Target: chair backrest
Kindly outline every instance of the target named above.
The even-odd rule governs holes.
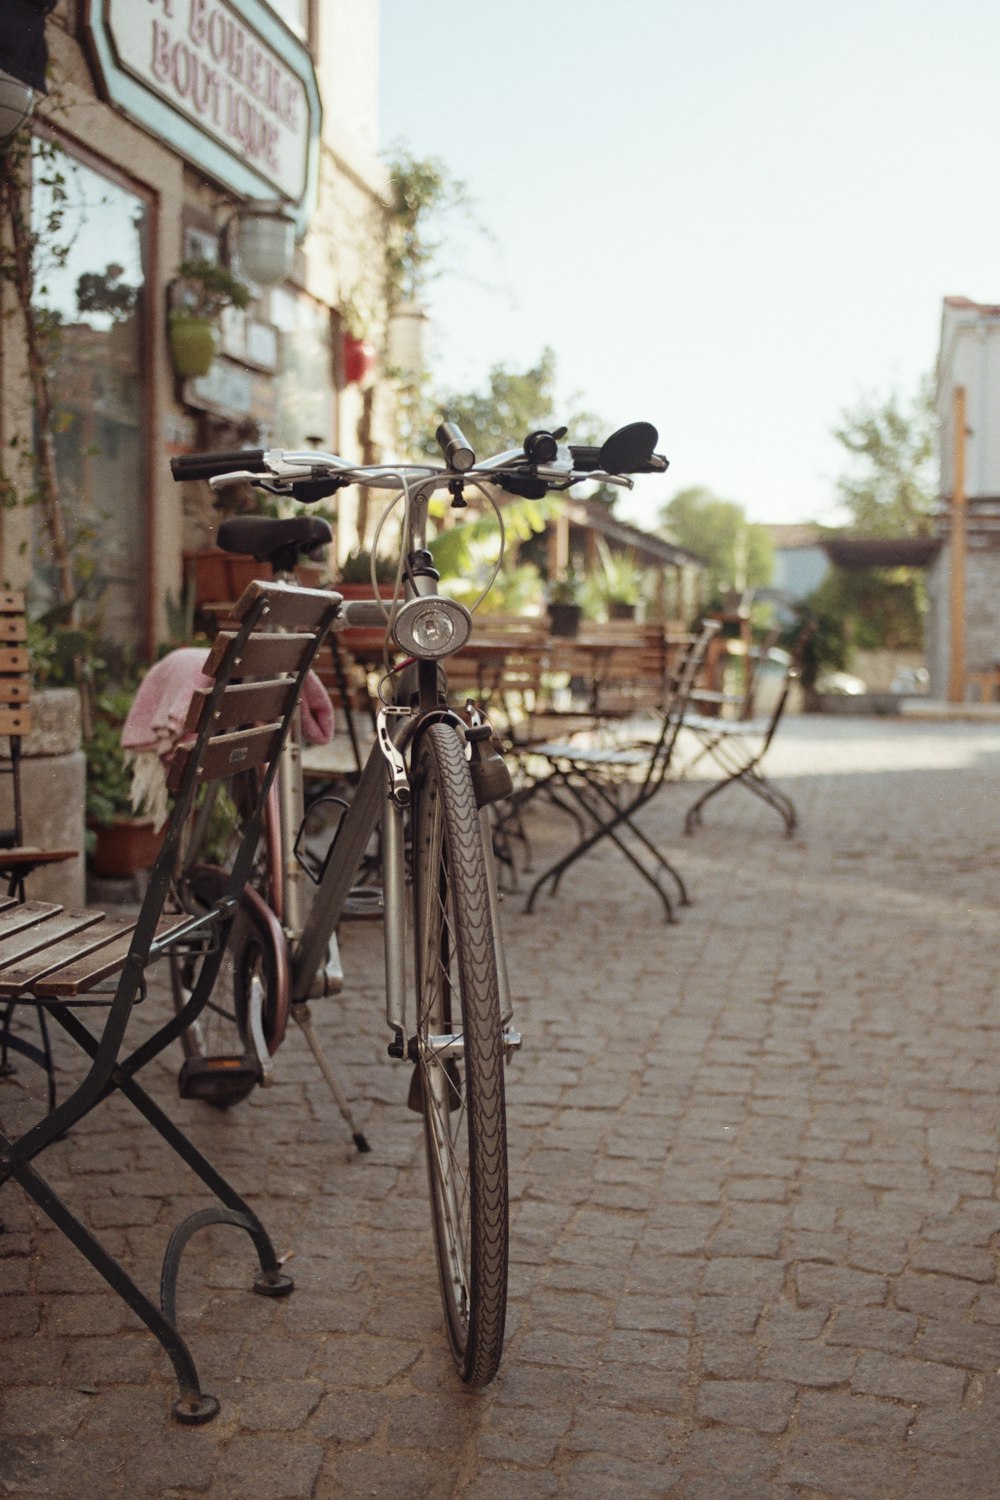
[[[687,709],[703,668],[707,652],[720,627],[718,620],[703,620],[698,631],[686,637],[671,636],[671,659],[668,678],[668,695],[662,711],[662,725],[644,780],[645,790],[659,785],[667,775]]]
[[[785,710],[792,687],[800,677],[805,656],[817,628],[816,620],[808,619],[801,629],[786,663],[782,679],[768,717],[764,743],[765,750],[770,743]],[[758,685],[760,680],[760,675],[758,670]]]
[[[0,762],[0,774],[11,777],[11,823],[0,828],[0,849],[14,847],[23,843],[20,773],[21,741],[31,731],[30,686],[30,661],[28,649],[24,594],[20,591],[0,590],[0,737],[6,737],[9,743],[9,757]]]
[[[538,695],[544,663],[544,648],[548,639],[547,623],[541,618],[488,614],[475,616],[470,640],[462,650],[447,660],[445,667],[449,690],[455,702],[465,695],[475,698],[480,705],[509,722],[514,717],[523,719],[533,708]]]
[[[184,731],[189,737],[173,752],[166,783],[175,799],[161,851],[153,868],[133,942],[133,952],[144,964],[156,942],[156,926],[183,847],[185,830],[201,786],[256,768],[260,770],[256,799],[246,818],[226,889],[217,904],[235,906],[244,887],[259,838],[267,798],[307,674],[339,611],[341,600],[338,594],[278,583],[251,583],[232,611],[232,621],[218,632],[202,672],[213,680],[211,687],[195,690]]]

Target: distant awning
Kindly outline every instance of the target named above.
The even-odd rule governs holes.
[[[54,7],[57,0],[3,0],[0,10],[0,68],[19,81],[37,92],[47,93],[46,74],[48,55],[45,37],[45,17]]]
[[[915,538],[851,537],[826,537],[820,543],[833,565],[848,571],[854,571],[873,568],[914,567],[919,568],[928,567],[940,551],[941,543],[939,538]]]

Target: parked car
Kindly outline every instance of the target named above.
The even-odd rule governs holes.
[[[820,673],[815,684],[816,692],[821,695],[836,695],[859,696],[867,693],[867,684],[861,679],[847,672],[830,670]]]

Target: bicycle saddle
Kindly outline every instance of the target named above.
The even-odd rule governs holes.
[[[332,531],[328,522],[320,516],[301,515],[286,519],[250,515],[227,518],[218,528],[216,543],[221,549],[231,553],[251,556],[260,561],[267,561],[277,568],[289,554],[295,559],[301,552],[313,557],[332,540]]]

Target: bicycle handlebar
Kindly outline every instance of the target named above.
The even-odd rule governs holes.
[[[404,475],[413,482],[442,486],[460,479],[491,481],[512,492],[538,498],[551,489],[562,489],[589,479],[631,488],[630,474],[664,473],[670,461],[653,451],[659,436],[654,426],[643,422],[633,423],[613,433],[601,447],[560,445],[566,429],[531,432],[520,449],[508,451],[477,463],[473,449],[456,424],[445,421],[435,434],[446,460],[447,468],[430,465],[355,465],[332,453],[252,449],[233,452],[192,454],[170,459],[174,480],[208,480],[213,488],[244,481],[291,496],[302,503],[313,503],[350,484],[398,488]]]
[[[170,465],[175,481],[209,479],[236,469],[261,473],[268,473],[264,450],[260,448],[227,452],[192,454],[171,458]]]

